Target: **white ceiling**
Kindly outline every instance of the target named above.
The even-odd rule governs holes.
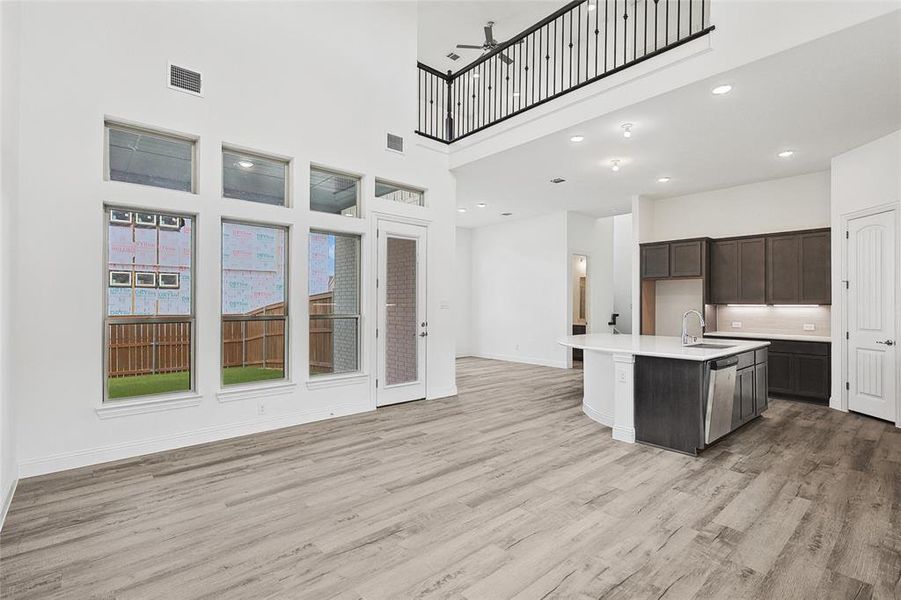
[[[494,36],[497,41],[504,42],[541,20],[567,3],[563,0],[552,1],[538,0],[507,0],[475,1],[419,0],[418,5],[418,56],[420,61],[443,72],[449,69],[456,71],[481,56],[481,51],[454,48],[458,43],[480,45],[484,40],[483,29],[487,21],[495,21]],[[446,56],[452,50],[462,57],[456,61],[449,60]]]
[[[661,198],[829,169],[830,158],[901,128],[901,10],[880,18],[762,60],[704,82],[694,84],[557,133],[465,165],[456,170],[458,205],[468,209],[456,219],[459,226],[472,227],[565,209],[601,217],[630,211],[631,197],[638,194]],[[714,97],[709,90],[721,83],[733,84],[732,93]],[[621,123],[634,123],[632,139],[623,139]],[[787,148],[796,151],[791,159],[777,158],[777,152]],[[585,135],[585,141],[576,145],[568,140],[573,134]],[[618,174],[609,169],[612,159],[622,160]],[[548,183],[552,177],[563,177],[568,181],[558,185]],[[672,177],[668,184],[656,182],[662,176]],[[488,208],[475,208],[480,201],[488,204]],[[501,212],[513,212],[513,217],[501,217]]]

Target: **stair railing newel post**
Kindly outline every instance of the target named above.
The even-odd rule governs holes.
[[[454,140],[454,128],[453,99],[454,101],[453,93],[454,79],[452,70],[447,70],[446,89],[447,96],[446,97],[446,141],[449,143]]]

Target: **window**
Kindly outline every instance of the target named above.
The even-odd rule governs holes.
[[[223,197],[282,206],[286,206],[288,161],[223,148]]]
[[[355,217],[359,216],[359,202],[360,178],[353,176],[330,171],[316,167],[312,167],[310,173],[310,210]]]
[[[233,222],[222,222],[222,385],[244,384],[267,380],[286,379],[287,333],[287,230],[282,227],[257,225]]]
[[[194,192],[194,166],[195,144],[194,140],[110,123],[106,123],[107,145],[108,178],[113,181],[119,181],[190,192]]]
[[[424,194],[422,190],[397,185],[376,179],[375,190],[376,197],[391,201],[420,206],[424,206]]]
[[[309,375],[335,374],[355,372],[359,370],[360,271],[360,237],[353,235],[312,231],[309,237],[309,278],[308,282],[309,306]]]
[[[106,379],[105,400],[111,400],[192,390],[194,309],[193,300],[193,258],[194,254],[193,217],[122,209],[107,209],[106,227],[107,231],[106,258],[108,275],[104,325],[106,353],[105,365]],[[178,227],[163,227],[165,222],[178,223]]]

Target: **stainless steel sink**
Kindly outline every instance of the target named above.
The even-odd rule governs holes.
[[[715,349],[724,349],[734,347],[733,345],[725,344],[703,343],[696,343],[685,346],[685,347],[690,348]]]

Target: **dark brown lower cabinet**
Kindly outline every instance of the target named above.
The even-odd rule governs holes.
[[[826,342],[809,342],[772,340],[768,350],[767,375],[760,376],[768,380],[767,388],[770,395],[783,397],[803,399],[823,403],[829,402],[831,382],[831,359],[830,344]]]

